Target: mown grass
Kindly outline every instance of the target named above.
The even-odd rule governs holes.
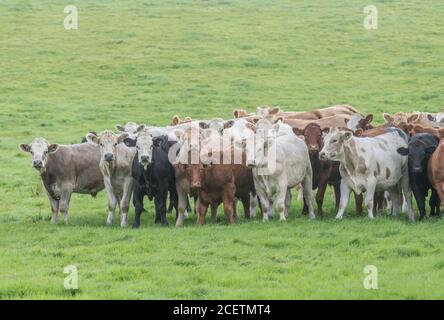
[[[162,228],[153,224],[153,207],[147,204],[140,231],[106,226],[106,195],[102,192],[97,198],[75,195],[72,200],[69,225],[50,225],[48,204],[37,174],[31,167],[29,157],[18,150],[17,145],[41,135],[57,143],[76,143],[90,128],[99,131],[130,120],[166,126],[174,114],[196,118],[229,117],[234,106],[252,109],[262,104],[279,105],[288,110],[303,110],[340,103],[350,103],[365,113],[374,113],[380,123],[381,113],[405,110],[439,111],[442,104],[444,42],[441,37],[444,2],[436,0],[416,1],[372,1],[379,8],[379,30],[367,31],[362,26],[366,1],[180,1],[70,1],[79,8],[79,30],[63,30],[65,1],[23,1],[5,0],[0,3],[0,122],[2,133],[0,140],[0,299],[140,298],[251,299],[308,299],[312,298],[405,299],[443,298],[444,255],[441,249],[443,222],[430,219],[422,223],[408,224],[404,216],[398,219],[380,217],[374,221],[355,217],[353,203],[348,209],[344,221],[335,222],[331,194],[326,195],[326,215],[323,220],[309,221],[300,215],[301,205],[294,199],[287,223],[240,220],[235,226],[227,226],[222,213],[218,225],[195,226],[195,216],[188,219],[184,229]],[[75,264],[79,271],[79,291],[63,289],[63,267]],[[364,265],[376,265],[379,272],[379,290],[367,290],[363,288]]]

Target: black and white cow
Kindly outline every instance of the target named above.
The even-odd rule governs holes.
[[[155,205],[155,223],[160,223],[163,225],[168,225],[166,214],[166,203],[169,192],[170,194],[170,200],[173,204],[176,211],[176,218],[178,209],[176,204],[178,203],[175,179],[175,172],[169,160],[168,155],[170,148],[177,142],[169,141],[166,135],[154,137],[146,131],[140,131],[135,139],[126,139],[124,143],[128,146],[136,146],[137,152],[133,160],[132,167],[132,175],[134,180],[133,201],[135,208],[135,220],[132,227],[136,228],[140,226],[140,217],[143,210],[143,197],[147,195],[150,200],[154,199]]]
[[[410,185],[417,203],[420,214],[420,221],[426,216],[425,203],[425,198],[427,197],[429,189],[431,189],[431,196],[429,202],[432,216],[439,215],[440,207],[440,200],[435,189],[432,186],[428,177],[428,163],[431,156],[439,144],[440,139],[431,134],[425,133],[421,133],[413,136],[410,140],[407,148],[399,148],[398,152],[403,155],[408,155],[409,177]]]

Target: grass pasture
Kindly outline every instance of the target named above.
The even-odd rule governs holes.
[[[341,103],[352,104],[364,113],[373,113],[377,122],[382,122],[382,112],[411,111],[439,111],[443,105],[444,55],[443,24],[444,4],[441,0],[405,1],[372,0],[379,12],[379,29],[370,31],[363,28],[363,8],[370,3],[360,0],[275,1],[265,0],[240,1],[228,0],[189,1],[47,0],[1,0],[0,5],[0,190],[0,299],[306,299],[411,299],[444,298],[444,276],[443,221],[431,219],[410,224],[404,215],[397,219],[382,216],[373,221],[355,216],[352,200],[342,222],[334,221],[334,208],[331,190],[326,196],[324,219],[309,221],[300,214],[302,207],[294,198],[288,221],[282,224],[276,218],[264,225],[259,219],[247,222],[242,218],[233,226],[227,226],[221,211],[218,225],[196,226],[194,214],[187,220],[184,228],[154,226],[153,206],[146,201],[147,213],[142,214],[142,227],[138,230],[106,226],[107,205],[104,191],[95,200],[89,196],[73,195],[68,225],[51,225],[49,204],[28,156],[17,149],[18,144],[40,136],[57,143],[76,143],[90,129],[98,131],[131,121],[167,126],[174,114],[195,118],[230,117],[234,106],[252,110],[261,104],[279,105],[286,110],[304,110]],[[67,3],[76,5],[79,12],[79,30],[63,29],[64,7]],[[65,290],[63,267],[76,264],[79,274],[79,291]],[[375,265],[378,269],[378,290],[366,290],[363,286],[365,265]],[[131,207],[130,224],[135,213]]]

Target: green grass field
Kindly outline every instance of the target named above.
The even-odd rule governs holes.
[[[193,214],[182,229],[154,226],[153,205],[146,205],[148,212],[142,215],[142,227],[138,230],[106,226],[107,206],[105,191],[95,199],[89,196],[73,195],[68,225],[51,225],[49,204],[28,155],[20,152],[17,145],[39,136],[58,143],[76,143],[90,128],[98,131],[131,121],[167,126],[174,114],[196,118],[231,117],[232,108],[240,107],[252,110],[261,104],[279,105],[286,110],[304,110],[341,103],[352,104],[364,113],[373,113],[378,123],[382,122],[382,112],[410,111],[438,111],[443,104],[444,54],[443,26],[444,2],[440,0],[406,1],[399,0],[281,1],[258,0],[252,1],[121,1],[1,0],[0,5],[0,143],[0,299],[186,299],[349,299],[409,299],[444,298],[443,221],[430,219],[409,225],[404,214],[400,219],[379,217],[374,221],[356,217],[352,202],[342,222],[333,221],[334,211],[331,193],[326,196],[326,215],[323,220],[309,221],[301,215],[301,204],[294,199],[288,222],[280,223],[277,218],[269,222],[239,220],[234,226],[227,226],[221,212],[218,225],[196,226]],[[64,7],[67,3],[77,5],[79,12],[79,30],[63,29]],[[363,7],[375,4],[379,11],[379,29],[370,31],[363,28]],[[63,268],[68,265],[78,266],[79,290],[65,290]],[[365,265],[375,265],[378,269],[378,290],[366,290],[363,286]],[[135,213],[131,207],[130,224]]]

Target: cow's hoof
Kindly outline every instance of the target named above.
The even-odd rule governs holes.
[[[133,224],[132,227],[134,229],[136,229],[140,227],[140,224]]]
[[[169,223],[167,222],[162,222],[162,226],[167,227],[169,226]]]
[[[308,216],[309,220],[313,220],[317,217],[313,214],[311,214]]]

